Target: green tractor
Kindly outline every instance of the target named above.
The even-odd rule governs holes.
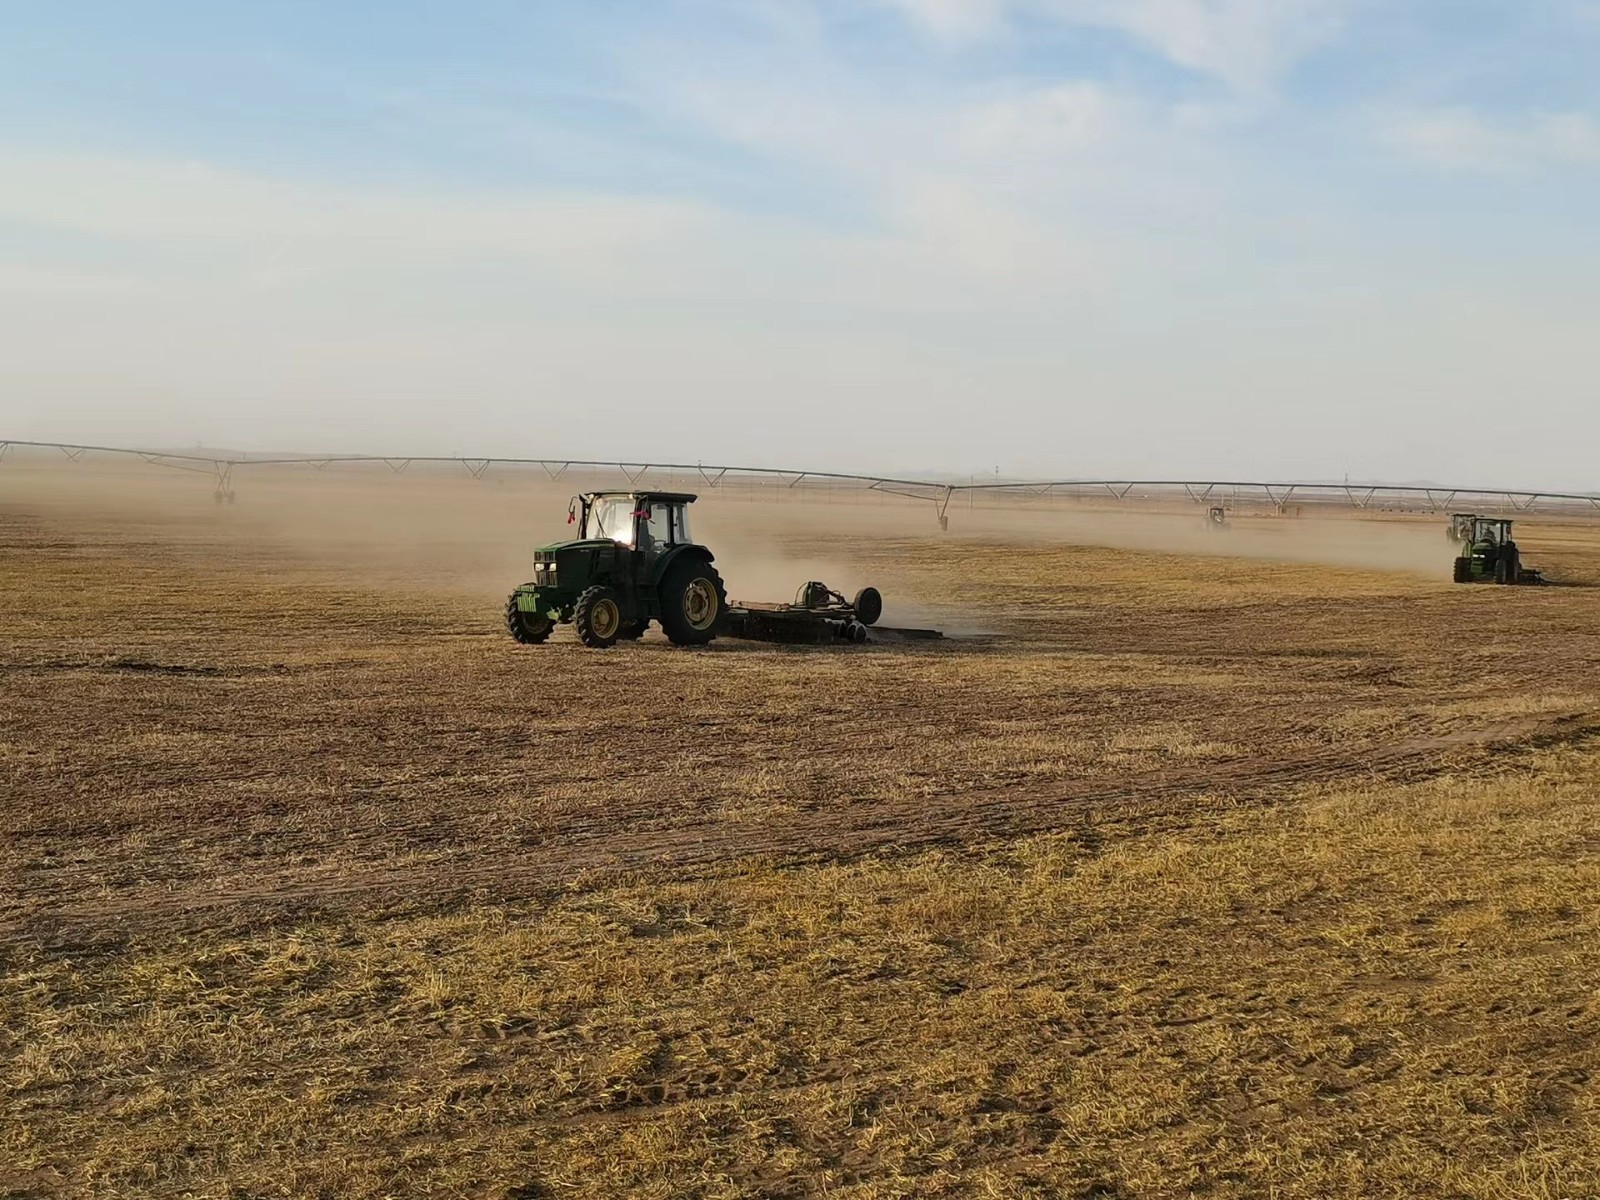
[[[1540,571],[1522,567],[1519,547],[1512,538],[1512,520],[1464,515],[1460,528],[1462,553],[1454,561],[1454,581],[1458,583],[1490,582],[1509,585],[1536,585],[1544,582]]]
[[[504,615],[511,636],[526,646],[545,642],[558,622],[574,624],[583,645],[600,648],[641,637],[652,620],[658,621],[670,640],[677,645],[702,645],[711,642],[723,626],[728,606],[725,590],[709,549],[692,541],[686,514],[696,495],[664,492],[605,492],[579,495],[569,505],[568,524],[578,524],[578,539],[540,547],[534,552],[533,579],[513,590]]]

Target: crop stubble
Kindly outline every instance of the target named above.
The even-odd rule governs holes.
[[[673,1193],[856,1188],[860,1194],[1180,1194],[1199,1164],[1222,1193],[1272,1180],[1286,1195],[1299,1185],[1253,1158],[1227,1098],[1209,1097],[1195,1130],[1174,1123],[1185,1102],[1151,1079],[1128,1129],[1098,1133],[1090,1112],[1043,1077],[1010,1087],[1026,1058],[1127,1041],[1129,1061],[1171,1044],[1167,1008],[1199,985],[1161,966],[1111,1007],[1084,979],[1116,980],[1138,936],[1120,914],[1146,911],[1148,932],[1167,939],[1165,960],[1210,980],[1215,1060],[1235,1075],[1249,1062],[1318,1088],[1319,1050],[1291,1071],[1254,1043],[1257,1028],[1300,1017],[1277,1008],[1284,970],[1305,982],[1321,937],[1383,890],[1351,895],[1344,909],[1279,878],[1282,929],[1314,913],[1317,933],[1243,999],[1204,961],[1205,944],[1247,971],[1262,948],[1228,909],[1170,860],[1221,853],[1221,877],[1243,870],[1219,841],[1257,849],[1310,820],[1334,858],[1372,840],[1326,819],[1330,804],[1362,808],[1374,793],[1419,824],[1392,831],[1397,848],[1444,807],[1517,793],[1547,769],[1556,782],[1583,778],[1600,727],[1600,647],[1593,591],[1453,588],[1427,575],[918,532],[898,515],[855,524],[858,515],[793,507],[705,508],[734,576],[741,553],[756,575],[822,563],[875,583],[919,616],[983,633],[940,644],[808,650],[720,642],[704,652],[644,643],[596,654],[560,634],[552,645],[524,650],[498,629],[492,586],[526,533],[514,519],[484,528],[483,489],[437,491],[413,510],[402,490],[383,497],[381,526],[347,514],[348,526],[313,537],[292,503],[255,515],[175,503],[168,485],[115,506],[42,488],[0,508],[1,926],[16,980],[18,1024],[44,1040],[53,1010],[65,1026],[113,993],[111,1025],[148,1019],[148,1006],[181,970],[260,1011],[292,1072],[320,1059],[305,1016],[338,997],[340,1022],[389,1029],[384,1082],[362,1082],[328,1099],[338,1132],[312,1154],[293,1188],[381,1194],[386,1180],[503,1195],[508,1187]],[[198,1155],[168,1145],[196,1098],[115,1113],[89,1062],[52,1077],[48,1062],[70,1062],[69,1042],[28,1070],[30,1042],[9,1045],[23,1132],[13,1190],[217,1189],[275,1178],[259,1112],[199,1138]],[[432,1148],[419,1168],[374,1142],[396,1136],[373,1112],[396,1095],[460,1086],[443,1063],[467,1055],[483,1086],[449,1111],[400,1123]],[[1600,580],[1600,542],[1585,530],[1534,531],[1528,554],[1579,582]],[[760,977],[768,1010],[822,1039],[810,1063],[771,1060],[793,1035],[742,1009],[732,981]],[[856,1116],[832,1133],[792,1124],[800,1106],[882,1117],[879,1149],[857,1145]],[[565,963],[538,1008],[500,994],[531,960]],[[1433,986],[1384,968],[1381,928],[1356,939],[1385,998]],[[592,1120],[623,1116],[638,1176],[607,1160]],[[446,1147],[452,1122],[477,1105],[479,1174]],[[441,496],[471,538],[415,537]],[[633,988],[692,980],[669,1014],[651,1008]],[[107,1165],[108,1147],[153,1136],[138,1169]],[[1244,1138],[1219,1159],[1191,1145],[1202,1126]],[[1281,1133],[1318,1119],[1285,1098],[1273,1117]],[[842,994],[815,958],[832,945],[849,978]],[[500,1092],[489,1062],[539,1095],[527,1101]],[[1311,991],[1313,1008],[1338,1007],[1351,986]],[[539,1032],[541,1050],[512,1055],[511,1034]],[[432,943],[449,969],[419,965],[416,940]],[[173,999],[171,1040],[195,1034]],[[1194,909],[1159,898],[1173,876]],[[852,955],[896,960],[881,979]],[[1116,1148],[1133,1134],[1149,1143],[1131,1157]],[[1152,894],[1133,896],[1125,877],[1145,876]],[[1301,1173],[1335,1187],[1357,1176]]]

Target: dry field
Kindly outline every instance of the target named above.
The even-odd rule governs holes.
[[[535,542],[561,536],[565,493],[511,483],[244,476],[237,506],[213,507],[203,478],[0,464],[0,1196],[949,1197],[1589,1197],[1600,1193],[1600,527],[1527,527],[1526,558],[1576,587],[1452,587],[1442,521],[1266,520],[1211,534],[1196,519],[957,510],[947,536],[917,507],[707,500],[695,512],[738,598],[781,598],[805,578],[880,586],[899,615],[962,633],[944,644],[823,648],[645,643],[586,652],[565,629],[545,648],[518,648],[499,628],[499,605]]]

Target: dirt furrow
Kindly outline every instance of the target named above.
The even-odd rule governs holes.
[[[161,929],[284,922],[364,904],[413,905],[419,895],[444,905],[465,894],[503,902],[585,885],[585,881],[644,870],[704,869],[749,860],[792,862],[910,851],[943,845],[970,846],[1023,835],[1133,819],[1146,827],[1213,805],[1270,801],[1307,785],[1344,781],[1401,782],[1449,771],[1490,769],[1508,751],[1582,740],[1600,733],[1600,714],[1577,711],[1539,715],[1400,742],[1323,750],[1221,765],[1143,773],[1112,783],[1099,779],[1027,791],[1023,786],[896,799],[846,801],[835,807],[771,815],[758,823],[718,819],[661,828],[630,828],[625,816],[526,851],[496,848],[459,858],[420,857],[404,864],[344,862],[337,867],[263,868],[240,882],[176,881],[108,889],[101,897],[59,905],[29,905],[25,897],[0,924],[0,935],[51,943],[93,944]]]

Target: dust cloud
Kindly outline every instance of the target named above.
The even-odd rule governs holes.
[[[1246,558],[1280,562],[1312,563],[1449,578],[1450,557],[1442,519],[1370,517],[1336,511],[1312,515],[1232,514],[1224,527],[1211,524],[1200,509],[1193,514],[1132,512],[1089,509],[1051,513],[1027,512],[1014,515],[979,511],[973,524],[993,537],[1018,537],[1182,556]]]
[[[210,537],[219,524],[235,531],[226,541],[268,570],[285,561],[361,571],[385,585],[465,592],[495,601],[528,576],[531,549],[575,534],[566,521],[568,499],[575,490],[617,486],[614,480],[574,479],[550,482],[520,474],[492,472],[483,479],[424,467],[394,475],[385,468],[244,468],[235,473],[236,504],[214,504],[209,476],[129,464],[59,464],[13,459],[0,465],[0,509],[47,517],[51,511],[91,512],[123,525],[145,523],[167,530],[188,524]],[[694,488],[702,497],[690,516],[696,539],[712,547],[733,600],[789,600],[805,580],[818,579],[847,595],[870,583],[883,588],[893,621],[930,624],[914,596],[893,594],[873,573],[877,542],[957,546],[975,541],[1092,546],[1204,559],[1222,557],[1310,563],[1448,578],[1450,556],[1441,521],[1334,514],[1293,517],[1235,514],[1225,529],[1209,525],[1201,508],[1182,513],[1003,502],[990,506],[951,505],[949,533],[940,533],[931,504],[860,493]]]
[[[702,502],[701,526],[718,526],[742,507],[760,515],[759,521],[743,521],[743,542],[755,556],[790,541],[886,539],[960,543],[978,540],[1018,544],[1078,545],[1200,558],[1244,558],[1287,563],[1310,563],[1448,578],[1451,558],[1441,518],[1330,512],[1289,516],[1264,513],[1233,513],[1221,528],[1206,520],[1204,509],[1170,512],[1000,502],[984,507],[951,506],[949,533],[940,534],[931,505],[898,500],[877,504],[720,501]],[[792,561],[780,555],[771,560],[779,566]],[[851,569],[841,563],[841,578]],[[832,575],[813,576],[832,582]]]

